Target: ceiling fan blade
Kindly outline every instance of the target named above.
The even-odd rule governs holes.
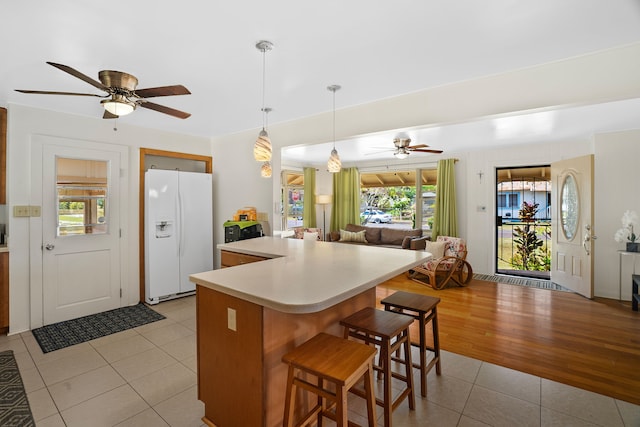
[[[157,111],[166,114],[179,118],[184,119],[188,118],[192,114],[178,110],[168,107],[153,103],[149,102],[140,102],[139,106]]]
[[[111,113],[106,110],[105,110],[103,115],[103,119],[116,119],[120,117]]]
[[[57,68],[70,74],[75,77],[80,79],[90,84],[95,87],[104,91],[109,92],[109,88],[100,82],[95,80],[88,76],[68,66],[47,61],[47,64],[51,65]]]
[[[192,94],[187,88],[182,85],[174,85],[172,86],[168,86],[158,87],[152,88],[140,89],[135,90],[135,94],[142,98],[146,98],[164,96],[185,95]]]
[[[443,150],[431,149],[411,149],[409,150],[415,152],[419,152],[432,153],[439,154],[443,152]]]
[[[408,149],[426,148],[428,147],[428,145],[422,144],[421,144],[416,144],[418,145],[414,145],[406,147]]]
[[[32,94],[36,94],[59,95],[64,95],[81,96],[104,97],[103,95],[93,94],[80,93],[68,92],[48,91],[30,90],[21,90],[17,89],[15,90],[21,93]]]

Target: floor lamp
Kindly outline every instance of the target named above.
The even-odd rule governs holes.
[[[322,236],[323,240],[326,240],[326,232],[327,234],[326,225],[326,205],[331,204],[332,200],[332,196],[330,195],[317,195],[316,198],[316,204],[322,205],[323,209],[323,231],[324,235]]]

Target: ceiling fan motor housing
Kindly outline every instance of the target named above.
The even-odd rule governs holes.
[[[120,88],[130,92],[134,92],[136,88],[138,83],[138,79],[134,76],[127,73],[117,71],[109,70],[103,70],[99,72],[99,79],[102,84],[110,88]]]

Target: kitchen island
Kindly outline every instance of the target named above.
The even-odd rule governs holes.
[[[204,422],[212,426],[222,427],[243,425],[252,426],[276,426],[282,423],[287,370],[281,359],[282,355],[322,331],[341,336],[338,321],[366,306],[375,306],[375,286],[427,260],[431,256],[428,252],[392,249],[304,240],[263,237],[218,245],[223,253],[251,257],[254,262],[192,275],[191,279],[197,286],[198,393],[205,406]]]

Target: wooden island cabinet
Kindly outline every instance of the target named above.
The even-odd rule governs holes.
[[[0,252],[0,334],[4,334],[8,333],[9,327],[9,252]]]
[[[203,420],[207,425],[221,427],[244,425],[269,427],[282,425],[287,369],[281,359],[284,354],[320,332],[342,336],[339,321],[362,308],[375,306],[375,286],[427,260],[431,255],[427,252],[380,248],[335,243],[263,237],[219,245],[223,254],[256,257],[254,262],[192,275],[191,280],[196,283],[198,390],[199,399],[205,403],[205,416]]]

